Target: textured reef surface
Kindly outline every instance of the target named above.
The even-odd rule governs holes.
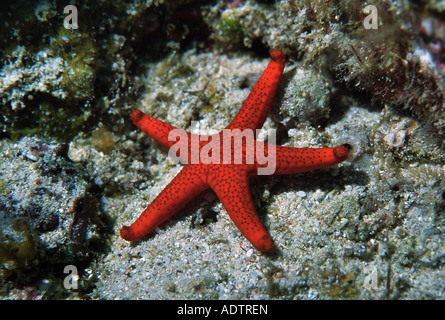
[[[445,287],[445,81],[445,1],[378,0],[368,8],[360,1],[228,1],[86,1],[76,5],[78,29],[68,28],[75,21],[58,1],[20,1],[1,5],[0,19],[0,299],[444,299]],[[231,121],[266,66],[271,49],[282,49],[287,57],[285,71],[264,129],[277,131],[277,144],[295,147],[325,147],[348,143],[353,147],[350,159],[334,167],[290,176],[259,177],[251,180],[251,192],[257,212],[277,246],[270,255],[258,252],[239,232],[212,191],[203,193],[144,240],[130,244],[119,237],[120,227],[133,221],[181,169],[161,146],[131,124],[130,113],[136,108],[185,130],[219,131]],[[77,272],[77,277],[67,282],[66,266]]]

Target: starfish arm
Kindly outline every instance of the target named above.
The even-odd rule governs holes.
[[[348,144],[330,148],[297,148],[276,146],[276,169],[274,174],[289,174],[303,172],[328,167],[342,162],[347,159],[350,148]]]
[[[252,201],[248,184],[248,180],[246,172],[237,168],[230,164],[231,169],[225,168],[212,173],[212,177],[208,181],[210,186],[215,192],[219,198],[231,219],[245,237],[251,242],[254,247],[263,252],[271,251],[273,245],[273,241],[266,231],[258,217],[254,207]]]
[[[167,149],[168,149],[177,142],[177,140],[171,141],[168,140],[169,135],[172,130],[179,130],[187,135],[187,140],[190,141],[190,133],[186,132],[171,125],[148,115],[136,108],[131,114],[131,119],[134,124],[142,131],[151,137]]]
[[[279,81],[283,72],[285,61],[285,56],[283,52],[279,50],[274,50],[270,53],[271,59],[267,67],[262,75],[257,82],[235,117],[225,129],[240,129],[241,131],[248,128],[254,131],[262,127],[268,114],[275,95],[278,88]]]
[[[206,168],[198,165],[186,165],[142,213],[138,219],[130,226],[123,226],[120,232],[121,237],[128,241],[134,241],[138,240],[150,232],[159,225],[164,222],[181,209],[194,197],[209,187],[205,180]]]

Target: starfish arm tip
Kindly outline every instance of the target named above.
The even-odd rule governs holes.
[[[133,241],[138,240],[138,237],[136,237],[132,229],[132,228],[129,227],[124,225],[124,227],[123,225],[120,231],[120,234],[121,238],[127,241]]]
[[[138,109],[134,109],[136,110],[133,110],[130,117],[132,122],[135,123],[139,122],[139,120],[143,117],[144,113]]]
[[[285,59],[285,55],[283,51],[275,49],[271,51],[270,56],[273,61],[283,60]]]
[[[268,252],[275,246],[271,237],[267,235],[263,235],[256,246],[261,252]]]
[[[333,150],[335,158],[340,162],[341,162],[347,159],[352,148],[349,144],[344,144],[340,146],[335,148]]]

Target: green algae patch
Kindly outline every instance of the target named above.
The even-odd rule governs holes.
[[[233,36],[237,36],[241,31],[241,27],[239,23],[239,20],[228,18],[222,18],[220,23],[219,30],[220,33],[222,37],[224,37],[229,38]]]
[[[343,299],[355,299],[360,295],[360,291],[356,288],[354,286],[356,275],[351,272],[346,274],[339,277],[337,282],[331,285],[328,295],[334,300]]]
[[[68,99],[84,100],[94,98],[94,82],[96,75],[94,68],[92,67],[96,57],[97,50],[94,41],[86,34],[75,31],[68,30],[61,27],[58,33],[51,43],[51,48],[54,53],[62,58],[65,62],[66,67],[62,75],[60,86],[62,90],[66,92]]]

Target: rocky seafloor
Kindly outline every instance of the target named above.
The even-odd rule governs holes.
[[[28,2],[21,1],[3,5],[0,34],[0,108],[1,112],[0,169],[0,299],[444,299],[445,284],[445,143],[444,81],[445,73],[445,2],[378,1],[374,4],[376,27],[361,1],[131,1],[123,4],[104,1],[74,3],[78,14],[78,29],[65,29],[65,6],[55,1]],[[353,147],[349,160],[333,167],[295,175],[256,177],[251,179],[251,192],[256,210],[276,245],[269,255],[257,251],[237,229],[212,191],[204,192],[145,239],[132,243],[119,238],[120,227],[132,223],[183,166],[169,159],[167,151],[131,124],[130,113],[136,108],[185,130],[221,130],[231,121],[266,66],[271,49],[282,49],[288,57],[279,90],[263,129],[277,131],[277,144],[294,147],[326,147],[347,143]],[[76,286],[68,278],[67,266],[77,271]]]

